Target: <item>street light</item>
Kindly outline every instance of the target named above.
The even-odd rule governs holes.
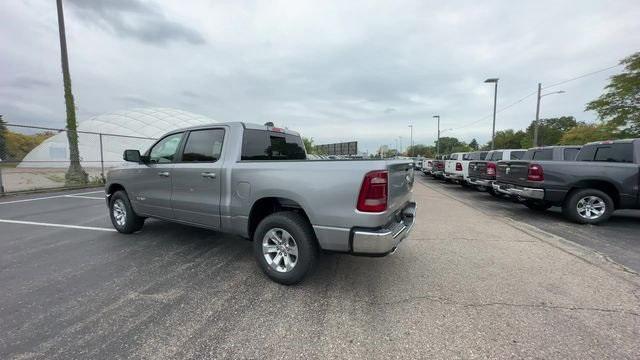
[[[437,139],[436,148],[437,146],[436,152],[436,156],[439,155],[440,139],[440,115],[434,115],[433,118],[437,118],[437,126],[438,130],[437,135]]]
[[[495,130],[496,114],[497,96],[497,92],[498,78],[489,78],[484,81],[486,83],[494,83],[494,97],[493,116],[492,137],[491,149],[493,150],[495,145]]]
[[[413,125],[408,125],[408,126],[410,129],[410,145],[411,153],[410,151],[409,156],[410,158],[414,150],[413,147]]]
[[[536,112],[536,116],[534,126],[534,147],[538,146],[539,121],[540,105],[541,98],[545,96],[565,93],[565,91],[563,90],[548,93],[544,94],[541,94],[541,83],[538,83],[537,101]]]

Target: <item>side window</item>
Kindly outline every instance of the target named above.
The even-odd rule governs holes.
[[[579,151],[579,149],[575,148],[567,148],[565,149],[564,150],[564,161],[574,161]]]
[[[488,152],[484,151],[482,152],[480,152],[480,160],[485,160],[487,157]]]
[[[581,148],[576,158],[576,161],[593,161],[595,156],[596,146],[594,145],[589,145],[591,146],[586,146]]]
[[[183,136],[183,133],[178,133],[176,134],[172,134],[162,139],[151,148],[149,154],[149,159],[151,163],[169,163],[173,161],[179,145],[181,140]]]
[[[551,149],[545,149],[543,150],[538,150],[534,152],[532,159],[535,160],[552,160],[553,158],[553,150]]]
[[[526,151],[511,151],[510,156],[510,160],[521,160],[524,155]]]
[[[188,136],[185,145],[182,157],[182,162],[214,162],[218,160],[221,154],[224,136],[224,129],[208,129],[204,130],[191,131]]]
[[[501,151],[497,151],[495,152],[494,152],[491,160],[494,161],[498,161],[502,160],[503,156],[503,152]]]
[[[619,143],[606,146],[598,146],[596,152],[594,161],[614,162],[633,163],[633,147],[631,143]]]
[[[471,154],[463,154],[463,156],[462,160],[470,160],[471,156]]]

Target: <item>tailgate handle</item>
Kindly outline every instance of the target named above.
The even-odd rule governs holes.
[[[202,172],[201,175],[202,177],[214,179],[216,178],[216,174],[212,172]]]

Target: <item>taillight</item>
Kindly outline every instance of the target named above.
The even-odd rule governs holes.
[[[543,181],[544,179],[544,174],[542,166],[538,164],[530,164],[528,168],[528,173],[527,180],[530,181]]]
[[[365,175],[360,191],[358,199],[357,208],[359,211],[366,212],[381,212],[387,210],[387,199],[388,171],[371,171]]]
[[[486,174],[489,176],[495,176],[496,174],[496,164],[491,162],[488,162],[486,168]]]
[[[455,171],[461,171],[463,170],[462,165],[460,162],[457,162],[456,165],[455,169],[457,170]]]
[[[428,161],[428,166],[432,166],[432,162],[430,161]]]

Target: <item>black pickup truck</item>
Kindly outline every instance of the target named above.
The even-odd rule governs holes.
[[[494,189],[522,199],[527,206],[536,210],[545,210],[552,206],[561,206],[566,217],[576,222],[593,224],[606,221],[616,209],[640,209],[640,139],[627,139],[625,140],[594,142],[585,144],[578,153],[575,161],[553,161],[537,160],[503,161],[498,162]]]

